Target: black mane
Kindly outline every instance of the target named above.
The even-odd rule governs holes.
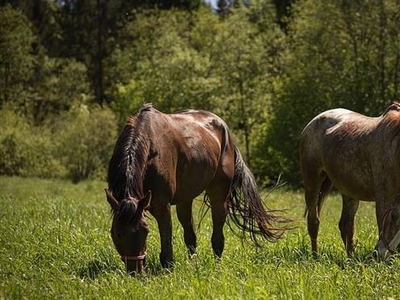
[[[144,130],[148,121],[147,112],[153,109],[151,104],[144,104],[136,114],[129,117],[116,143],[112,157],[109,163],[107,180],[109,188],[116,200],[120,202],[125,199],[129,199],[133,198],[139,200],[144,196],[143,191],[143,180],[145,173],[150,144],[149,139]]]

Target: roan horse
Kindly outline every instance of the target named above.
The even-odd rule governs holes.
[[[227,126],[221,118],[209,112],[197,110],[188,110],[175,114],[164,114],[155,109],[149,104],[144,104],[137,113],[129,118],[117,141],[109,164],[107,198],[112,210],[113,218],[111,232],[112,240],[129,273],[143,273],[147,249],[146,241],[149,230],[145,212],[149,211],[157,221],[161,243],[160,261],[164,268],[172,267],[173,261],[171,211],[171,205],[176,205],[177,216],[184,230],[184,240],[190,254],[195,254],[196,240],[192,215],[192,200],[205,190],[212,214],[213,229],[211,241],[214,253],[217,257],[221,257],[224,247],[223,227],[227,216],[244,232],[249,232],[256,243],[256,236],[260,235],[270,242],[280,239],[286,227],[273,227],[274,222],[286,222],[286,218],[277,216],[263,206],[254,178],[233,141]]]
[[[400,234],[395,235],[400,228],[397,224],[397,231],[392,228],[393,220],[399,221],[400,209],[395,200],[400,194],[400,104],[392,103],[380,117],[369,117],[344,109],[334,109],[326,111],[318,115],[306,125],[301,135],[300,142],[300,162],[305,191],[306,211],[308,231],[311,241],[313,253],[317,254],[317,239],[320,221],[320,213],[324,198],[334,185],[342,195],[343,204],[339,227],[348,256],[354,251],[355,245],[353,238],[354,234],[354,219],[360,200],[367,201],[376,201],[376,216],[380,238],[375,248],[380,259],[384,259],[388,251],[392,252],[400,241]]]

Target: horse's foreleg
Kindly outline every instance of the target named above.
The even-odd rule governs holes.
[[[178,219],[180,222],[184,230],[184,240],[189,252],[189,255],[193,255],[196,251],[196,246],[197,244],[196,239],[196,235],[194,229],[192,211],[192,201],[186,201],[188,202],[181,203],[176,206],[177,213]]]
[[[341,237],[346,248],[347,254],[350,255],[353,253],[355,248],[354,237],[355,225],[354,227],[355,219],[355,215],[358,209],[359,205],[359,201],[344,195],[342,195],[342,201],[343,203],[341,217],[339,223],[339,228],[341,233]]]
[[[163,268],[169,268],[173,266],[174,258],[173,259],[172,236],[172,230],[171,211],[170,204],[159,207],[155,207],[151,209],[151,212],[157,221],[158,225],[161,243],[160,261]]]

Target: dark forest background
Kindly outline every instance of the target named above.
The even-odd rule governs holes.
[[[260,1],[218,0],[213,7],[200,0],[52,0],[34,0],[8,1],[0,0],[0,175],[32,176],[46,178],[68,178],[76,182],[87,179],[104,179],[109,158],[118,133],[127,117],[145,102],[151,102],[156,108],[167,113],[189,108],[210,110],[225,119],[251,168],[262,184],[274,184],[278,178],[295,187],[301,184],[298,163],[298,141],[301,130],[313,116],[329,108],[344,107],[372,116],[379,115],[390,102],[399,98],[400,76],[400,4],[398,0],[310,0]]]

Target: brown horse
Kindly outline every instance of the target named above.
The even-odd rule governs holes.
[[[313,252],[317,254],[317,239],[320,221],[320,213],[323,199],[334,185],[342,195],[343,204],[339,227],[346,250],[349,255],[354,251],[355,246],[353,238],[354,234],[354,219],[360,200],[367,201],[376,201],[376,215],[379,233],[383,236],[383,220],[389,209],[400,192],[400,104],[394,103],[388,107],[380,117],[369,117],[344,109],[334,109],[323,112],[310,121],[301,134],[300,145],[300,158],[301,170],[304,183],[308,232],[310,236]],[[385,249],[384,242],[379,242],[376,247],[381,257],[389,248]]]
[[[177,216],[184,230],[184,240],[190,254],[195,253],[196,241],[192,215],[192,202],[204,189],[211,208],[213,227],[211,242],[214,253],[217,257],[221,257],[224,247],[223,227],[228,215],[243,232],[249,232],[256,243],[256,236],[260,235],[270,242],[280,239],[286,228],[272,226],[272,222],[284,222],[288,219],[274,215],[263,206],[254,178],[233,141],[227,126],[223,120],[210,112],[195,110],[188,110],[175,114],[164,114],[156,110],[149,104],[144,104],[137,113],[129,118],[117,141],[109,164],[107,198],[112,209],[113,217],[111,235],[115,246],[129,273],[142,273],[146,256],[146,241],[149,230],[145,212],[149,211],[157,221],[161,243],[160,261],[163,267],[171,267],[173,263],[171,209],[171,205],[176,205]]]

